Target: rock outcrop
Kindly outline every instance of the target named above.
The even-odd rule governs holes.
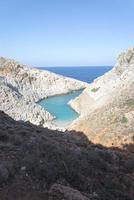
[[[0,200],[69,200],[108,200],[106,199],[115,200],[133,200],[134,192],[134,146],[132,145],[125,146],[124,149],[114,148],[107,148],[100,145],[95,145],[89,141],[83,133],[71,132],[63,132],[55,131],[28,123],[14,120],[4,113],[0,111]]]
[[[36,102],[44,98],[55,95],[62,94],[70,92],[74,90],[78,90],[85,87],[87,84],[83,82],[73,79],[65,77],[46,71],[28,67],[24,65],[22,65],[15,61],[10,59],[0,58],[0,110],[4,111],[12,117],[17,120],[28,121],[37,125],[47,126],[48,122],[52,120],[54,117],[40,106]]]
[[[112,70],[101,77],[98,78],[86,88],[80,96],[70,102],[70,104],[76,111],[80,113],[80,117],[72,124],[70,128],[78,131],[82,131],[88,136],[91,141],[105,145],[109,146],[113,145],[118,146],[127,143],[133,142],[134,138],[134,48],[130,48],[125,52],[118,57],[117,62],[115,66]]]

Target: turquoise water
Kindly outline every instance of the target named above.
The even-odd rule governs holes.
[[[77,91],[64,95],[50,97],[46,99],[40,101],[39,104],[46,110],[54,116],[56,117],[55,122],[58,124],[66,124],[66,125],[70,123],[75,119],[78,117],[78,113],[75,112],[68,104],[68,102],[76,97],[81,94],[82,90],[78,90],[80,91]]]
[[[59,96],[51,97],[48,98],[43,100],[40,102],[39,103],[42,107],[56,117],[55,122],[59,125],[63,126],[67,125],[72,122],[72,121],[78,117],[78,115],[67,103],[72,99],[73,99],[78,96],[81,92],[82,91],[75,91],[75,92],[68,94]],[[39,68],[43,70],[48,70],[56,73],[59,74],[77,79],[83,81],[90,83],[96,78],[102,75],[108,71],[112,69],[112,67],[105,66],[101,67],[102,66],[98,67],[45,67]]]

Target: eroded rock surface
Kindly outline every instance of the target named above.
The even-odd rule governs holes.
[[[134,136],[134,48],[130,48],[125,52],[118,57],[117,62],[115,66],[112,70],[101,77],[98,78],[86,88],[80,96],[69,103],[75,110],[81,114],[80,118],[73,123],[70,128],[78,131],[82,131],[94,142],[109,146],[114,145],[118,146],[127,143],[133,142]]]
[[[36,102],[44,98],[55,95],[67,93],[71,91],[76,90],[83,88],[87,85],[86,83],[69,78],[64,77],[47,71],[43,71],[36,69],[27,67],[27,66],[19,64],[19,63],[13,60],[2,58],[0,58],[0,110],[4,111],[12,117],[17,120],[29,121],[34,124],[46,126],[52,120],[54,116],[50,116],[52,115],[46,111],[40,106]]]

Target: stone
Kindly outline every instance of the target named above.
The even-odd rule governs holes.
[[[77,190],[69,187],[70,186],[65,186],[58,184],[54,184],[50,189],[49,193],[50,195],[49,199],[58,200],[56,199],[60,200],[64,199],[65,200],[90,200],[90,199],[83,195]]]
[[[0,109],[16,120],[28,121],[34,124],[44,126],[44,127],[48,126],[49,121],[49,127],[56,127],[51,121],[55,118],[51,114],[41,107],[37,102],[44,98],[55,95],[59,95],[67,93],[74,90],[78,90],[86,87],[87,85],[86,83],[70,78],[65,77],[45,70],[40,70],[23,65],[13,60],[1,57],[0,60]]]
[[[134,48],[131,48],[126,51],[120,54],[115,65],[112,70],[108,72],[102,76],[98,78],[85,89],[80,96],[73,100],[69,102],[69,105],[80,114],[80,117],[71,124],[69,128],[71,130],[81,131],[85,133],[91,141],[96,143],[100,143],[107,146],[121,146],[127,143],[133,143],[132,137],[133,139],[134,132],[130,132],[130,128],[134,128],[134,118],[132,113],[134,112]],[[127,119],[122,121],[123,116],[125,116],[124,119]],[[123,121],[128,123],[122,123]]]

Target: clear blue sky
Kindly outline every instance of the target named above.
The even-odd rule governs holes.
[[[0,0],[0,56],[12,58],[24,63],[36,66],[65,66],[92,65],[113,65],[119,52],[129,47],[134,45],[134,0]]]

